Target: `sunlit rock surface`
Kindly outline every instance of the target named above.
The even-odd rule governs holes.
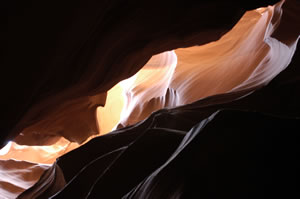
[[[129,79],[123,81],[114,87],[110,92],[120,92],[107,97],[108,106],[100,109],[100,114],[98,111],[98,117],[100,121],[100,131],[102,132],[109,132],[105,124],[109,124],[108,119],[110,116],[119,118],[120,108],[124,106],[121,113],[120,127],[134,124],[148,117],[152,112],[166,107],[168,108],[188,104],[209,96],[224,93],[245,90],[249,92],[267,84],[272,79],[288,66],[290,62],[295,50],[297,42],[295,41],[289,45],[287,45],[271,36],[278,26],[280,22],[282,12],[281,7],[283,2],[276,5],[247,12],[232,30],[223,36],[220,40],[204,45],[187,48],[181,48],[171,52],[166,52],[152,57],[148,63],[135,75]],[[110,99],[114,101],[118,100],[117,95],[123,95],[118,104],[118,109],[109,103]],[[114,119],[111,119],[110,129],[116,124]],[[101,109],[114,110],[108,113],[104,113]],[[106,130],[101,131],[101,127]]]
[[[42,145],[55,143],[60,135],[69,140],[81,143],[88,139],[91,135],[99,134],[95,120],[95,111],[98,106],[104,105],[106,92],[120,81],[134,75],[150,59],[152,55],[182,47],[201,45],[217,40],[234,26],[246,10],[274,4],[278,0],[267,0],[259,1],[247,0],[242,4],[234,2],[230,3],[219,0],[213,0],[208,2],[203,0],[186,3],[168,0],[162,1],[154,0],[141,2],[136,0],[125,2],[120,0],[104,1],[92,1],[91,3],[81,0],[72,3],[71,7],[69,3],[54,0],[49,3],[32,0],[32,3],[17,2],[13,1],[8,4],[10,12],[3,12],[8,14],[9,23],[8,40],[9,47],[5,72],[1,72],[1,90],[6,97],[1,98],[1,105],[3,109],[0,116],[3,122],[0,127],[1,147],[17,136],[16,140],[19,144]]]
[[[0,198],[15,198],[21,193],[32,186],[33,185],[38,181],[43,172],[51,166],[49,165],[44,165],[32,163],[31,162],[12,160],[0,160],[0,194],[1,194]]]
[[[2,194],[8,198],[14,198],[22,192],[19,198],[160,198],[224,197],[240,198],[245,196],[255,198],[264,198],[266,193],[270,196],[293,197],[297,191],[295,185],[298,174],[299,166],[295,158],[299,150],[297,146],[300,113],[299,100],[299,49],[295,52],[300,30],[297,15],[300,7],[297,1],[287,1],[283,6],[283,17],[281,8],[283,1],[273,6],[257,9],[246,13],[231,31],[224,35],[217,41],[209,43],[223,34],[231,26],[226,24],[217,31],[203,28],[203,33],[182,39],[167,39],[160,45],[154,41],[146,50],[128,56],[124,65],[128,71],[115,69],[116,74],[104,68],[95,69],[94,74],[103,70],[106,77],[101,80],[103,84],[93,80],[97,75],[91,76],[91,82],[80,84],[65,92],[41,102],[26,114],[16,129],[20,134],[15,139],[20,145],[12,142],[1,151],[1,162],[3,174],[11,170],[10,175],[1,175],[0,181]],[[146,63],[138,73],[116,85],[106,93],[108,89],[120,80],[133,74]],[[92,139],[95,135],[107,133],[116,128],[120,129],[103,136]],[[37,163],[53,163],[61,154],[62,156],[51,167]],[[100,87],[89,90],[84,97],[81,91],[91,89],[93,84]],[[92,140],[78,148],[79,143],[84,143],[88,138]],[[25,160],[36,163],[21,162],[10,158]],[[123,63],[114,57],[115,64]],[[43,110],[48,103],[50,110]],[[26,146],[28,145],[49,145],[47,146]],[[157,54],[147,62],[152,54]],[[106,102],[104,107],[97,107]],[[173,49],[160,54],[156,53]],[[40,176],[40,180],[32,187]],[[192,46],[188,48],[174,48]]]
[[[0,159],[3,160],[13,159],[20,160],[24,160],[35,163],[51,164],[55,162],[56,158],[62,155],[79,146],[81,146],[76,143],[72,143],[67,140],[63,138],[62,138],[52,145],[46,146],[37,146],[19,145],[14,142],[10,142],[7,146],[2,149],[1,148]]]

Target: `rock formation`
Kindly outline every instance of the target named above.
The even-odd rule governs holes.
[[[12,11],[9,15],[10,29],[8,62],[11,66],[2,73],[3,85],[1,103],[3,110],[1,114],[1,144],[3,148],[0,152],[0,198],[105,198],[269,198],[277,196],[288,198],[297,194],[296,181],[299,176],[297,159],[300,124],[300,72],[299,63],[300,5],[297,0],[275,1],[246,1],[243,6],[237,1],[195,1],[188,3],[168,1],[76,1],[72,5],[54,1],[48,4],[33,1],[27,4],[18,2],[11,6]]]

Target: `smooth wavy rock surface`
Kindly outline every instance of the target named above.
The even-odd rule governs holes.
[[[98,113],[100,131],[104,133],[109,131],[115,126],[117,121],[120,121],[119,127],[130,125],[134,124],[148,117],[152,112],[160,109],[166,107],[170,108],[191,103],[203,98],[218,94],[246,90],[250,91],[265,85],[273,78],[286,68],[290,62],[296,48],[297,38],[292,44],[287,45],[281,41],[276,39],[271,36],[278,26],[280,22],[282,13],[281,7],[283,2],[279,2],[276,6],[271,6],[247,12],[236,25],[233,29],[223,36],[220,40],[204,45],[187,48],[181,48],[174,51],[166,52],[152,57],[149,61],[137,74],[130,78],[121,82],[108,92],[107,107],[101,108]],[[114,107],[116,103],[120,106],[118,108]],[[116,95],[123,95],[121,99]],[[113,117],[117,119],[110,119]]]
[[[189,105],[173,109],[164,109],[152,114],[148,119],[133,126],[121,129],[100,137],[95,138],[79,148],[59,158],[57,163],[63,172],[66,182],[66,186],[53,196],[44,192],[39,192],[39,198],[67,198],[71,197],[80,198],[170,198],[228,197],[232,198],[251,197],[263,198],[276,197],[294,197],[297,193],[296,181],[299,175],[297,156],[298,152],[300,107],[298,102],[300,98],[299,91],[299,50],[287,69],[273,80],[270,84],[256,92],[241,99],[216,105],[209,105],[213,102],[230,98],[235,94],[220,95],[198,101]],[[39,189],[38,184],[21,194],[19,198],[28,198],[27,195]],[[268,98],[273,99],[272,103],[269,103]],[[275,110],[274,107],[282,107]],[[81,157],[79,162],[77,157]],[[56,183],[60,183],[59,179]]]
[[[18,195],[26,190],[36,183],[40,178],[44,171],[50,167],[50,165],[45,165],[37,164],[29,162],[13,160],[0,160],[0,197],[1,199],[12,198],[16,198]]]
[[[50,188],[45,191],[39,191],[43,178],[30,189],[22,193],[18,198],[29,198],[33,192],[37,198],[155,198],[217,198],[221,197],[236,198],[271,198],[275,197],[290,198],[298,195],[297,182],[299,164],[297,160],[300,125],[300,91],[300,54],[298,41],[300,29],[296,29],[298,36],[294,38],[294,42],[285,39],[285,34],[277,32],[275,37],[270,38],[261,37],[262,43],[257,43],[259,47],[249,51],[252,57],[259,52],[264,52],[262,57],[257,54],[259,62],[252,68],[252,62],[246,60],[242,65],[249,64],[250,72],[236,71],[242,73],[243,78],[238,78],[237,83],[227,87],[211,96],[207,97],[200,92],[200,99],[193,101],[194,96],[188,96],[186,100],[192,100],[189,104],[171,108],[166,108],[158,110],[142,121],[93,139],[84,145],[60,157],[55,165],[62,171],[66,185],[54,194],[54,190]],[[162,57],[162,62],[149,61],[149,69],[154,62],[158,67],[163,67],[160,62],[170,66],[176,61],[180,63],[179,55],[175,60],[176,50],[155,57]],[[157,89],[148,94],[143,92],[141,82],[136,87],[124,87],[130,89],[142,99],[153,98],[156,94]],[[260,10],[268,16],[264,19],[264,14],[256,13],[259,18],[275,22],[270,16],[275,16],[276,6]],[[166,87],[173,79],[157,83],[167,91]],[[176,68],[169,67],[168,74],[176,74]],[[222,88],[226,82],[224,76],[224,83],[220,86],[211,85],[212,88]],[[152,78],[144,82],[150,81],[155,89]],[[234,59],[229,59],[230,63],[234,63]],[[138,74],[132,81],[138,80]],[[285,11],[286,7],[283,7],[283,18]],[[268,33],[269,28],[263,26]],[[56,183],[62,183],[59,178]],[[279,59],[280,54],[283,58]]]
[[[275,5],[246,12],[238,23],[229,31],[242,15],[241,9],[252,9],[268,5],[271,1],[253,1],[245,7],[232,3],[217,1],[212,3],[192,4],[186,7],[168,2],[150,5],[134,2],[132,6],[116,1],[109,1],[71,8],[74,13],[63,18],[64,4],[58,9],[57,18],[45,20],[59,23],[43,25],[37,29],[40,36],[32,40],[32,46],[39,47],[35,55],[39,60],[32,59],[24,50],[24,63],[33,63],[26,69],[18,71],[25,77],[16,76],[16,83],[11,85],[12,90],[16,84],[20,90],[20,103],[10,102],[16,105],[4,121],[9,121],[2,126],[1,143],[16,138],[1,153],[6,150],[0,163],[0,198],[155,198],[272,198],[277,197],[286,198],[299,197],[297,182],[299,175],[297,157],[299,153],[300,111],[300,58],[299,45],[300,23],[298,15],[300,8],[299,2],[295,0],[286,0]],[[41,45],[37,41],[44,41],[43,34],[53,27],[53,38]],[[80,10],[88,14],[80,19],[75,17]],[[33,162],[10,160],[11,157],[22,158]],[[136,73],[144,65],[136,75],[115,85],[120,81]],[[79,31],[72,37],[68,37],[70,32]],[[46,66],[42,69],[36,70],[41,63]],[[51,167],[38,163],[53,163]],[[77,147],[88,139],[92,139],[78,148]],[[93,138],[100,133],[109,134]],[[29,26],[40,21],[35,19]],[[58,154],[48,153],[52,149]],[[45,12],[41,19],[50,13]],[[20,85],[24,78],[29,79]],[[25,145],[49,145],[45,146],[30,146]],[[72,24],[65,28],[63,24]],[[19,39],[20,44],[27,44]],[[161,14],[153,15],[154,11]],[[77,142],[74,146],[70,141]],[[120,28],[123,33],[120,37]]]
[[[156,0],[146,1],[133,0],[126,2],[119,0],[87,2],[83,0],[73,2],[71,7],[69,3],[56,0],[44,2],[33,0],[27,3],[20,1],[8,2],[8,16],[9,27],[7,36],[1,38],[8,38],[9,46],[5,69],[1,73],[1,90],[4,97],[0,98],[2,107],[0,132],[1,148],[9,141],[19,136],[16,140],[19,144],[36,145],[49,145],[54,143],[62,136],[70,141],[82,143],[91,136],[99,133],[94,112],[98,106],[104,105],[107,91],[117,83],[133,75],[155,54],[181,47],[200,45],[217,40],[234,26],[246,10],[274,4],[278,0],[267,0],[259,1],[247,0],[241,4],[233,0],[231,4],[220,0],[207,1],[203,0],[186,3],[176,2],[170,0],[160,1]]]
[[[51,164],[55,162],[56,158],[66,153],[71,150],[80,146],[76,143],[71,143],[67,140],[62,138],[55,143],[55,144],[48,146],[35,146],[19,145],[14,142],[11,142],[0,151],[0,159],[3,160],[15,159],[16,160],[23,160],[28,161],[34,163]]]

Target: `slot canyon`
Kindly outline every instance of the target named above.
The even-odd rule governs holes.
[[[225,198],[296,198],[299,193],[297,186],[299,179],[299,162],[300,102],[300,55],[298,42],[300,33],[300,0],[246,0],[242,2],[234,0],[164,1],[112,0],[108,1],[78,0],[71,2],[57,1],[23,1],[15,0],[2,6],[8,10],[3,12],[8,21],[8,31],[2,31],[2,40],[7,48],[1,67],[0,184],[0,199],[64,199],[68,198],[89,199],[105,198],[109,199]]]

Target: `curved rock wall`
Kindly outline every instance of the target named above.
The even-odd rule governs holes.
[[[75,1],[71,4],[57,0],[42,2],[35,0],[29,2],[15,1],[8,3],[9,33],[8,37],[9,45],[7,60],[8,67],[1,74],[1,91],[5,97],[1,97],[1,136],[2,148],[8,140],[10,140],[20,134],[18,142],[24,144],[34,144],[29,140],[35,140],[36,144],[51,144],[56,137],[61,135],[70,140],[81,143],[91,135],[99,133],[95,121],[89,120],[94,117],[96,107],[105,103],[105,93],[118,82],[134,74],[149,60],[152,55],[177,48],[198,45],[217,40],[235,24],[243,14],[246,9],[252,9],[273,4],[276,0],[254,1],[244,1],[242,6],[238,1],[225,2],[220,0],[208,1],[193,1],[186,3],[170,1],[143,1],[133,0],[124,2],[120,0],[106,1]],[[28,139],[24,135],[28,135]]]
[[[17,104],[9,113],[3,125],[2,143],[20,133],[16,140],[19,144],[40,145],[54,144],[61,136],[81,144],[89,137],[113,128],[121,118],[120,129],[94,139],[59,158],[55,164],[44,172],[38,182],[28,189],[46,168],[35,172],[28,167],[33,176],[24,178],[18,172],[0,179],[2,185],[13,178],[14,187],[1,190],[8,197],[14,197],[27,188],[18,198],[160,198],[223,197],[240,198],[244,196],[262,198],[267,194],[271,196],[292,197],[297,193],[296,184],[299,166],[295,158],[299,151],[297,142],[299,129],[299,48],[298,40],[300,31],[298,13],[300,6],[296,0],[284,2],[282,21],[278,27],[281,16],[281,2],[274,7],[263,8],[246,14],[245,31],[238,31],[239,26],[234,27],[235,35],[225,34],[240,17],[242,5],[218,1],[210,3],[203,1],[185,6],[176,4],[147,4],[135,2],[127,5],[117,1],[101,2],[102,7],[82,3],[80,8],[72,8],[73,13],[67,17],[63,13],[66,4],[58,8],[57,18],[46,17],[48,23],[56,20],[57,24],[42,24],[37,33],[46,33],[49,28],[58,27],[52,30],[54,37],[46,42],[47,51],[33,51],[38,58],[26,69],[21,69],[10,89],[16,86],[22,87],[19,100],[23,100],[24,104]],[[120,114],[111,120],[101,117],[101,113],[110,115],[109,109],[98,107],[99,125],[95,120],[97,107],[105,102],[107,90],[121,80],[133,74],[148,61],[152,55],[179,47],[179,49],[154,56],[146,65],[143,81],[139,79],[141,72],[129,80],[129,84],[120,84],[117,92],[124,92],[128,98],[121,115],[122,105],[114,107],[114,102],[107,101],[106,105]],[[252,1],[245,8],[256,8],[266,4],[262,1]],[[33,46],[43,46],[36,41],[44,41],[43,34],[39,34],[33,41]],[[80,19],[75,17],[81,9],[91,13]],[[34,58],[24,51],[24,64]],[[25,14],[19,25],[27,19],[25,5],[19,14]],[[13,165],[26,166],[23,162],[16,163],[9,160],[0,163],[10,162],[13,170]],[[48,14],[41,9],[33,13],[41,13],[41,19]],[[76,36],[66,38],[74,30],[80,31]],[[45,63],[44,70],[36,70],[40,63]],[[124,32],[124,37],[120,37],[119,29],[130,30]],[[183,16],[176,9],[190,12]],[[77,72],[66,75],[70,68]],[[160,73],[154,73],[153,68],[160,68]],[[209,16],[207,21],[195,20]],[[60,26],[74,20],[68,27]],[[89,18],[92,25],[84,24]],[[221,38],[218,42],[204,44]],[[199,44],[189,49],[181,48]],[[14,177],[21,177],[17,184]],[[53,38],[61,38],[52,44]],[[35,18],[31,25],[40,21]],[[23,35],[14,42],[23,40]],[[75,38],[82,39],[72,44]],[[124,50],[124,46],[130,46],[129,50]],[[33,164],[36,169],[42,166]],[[195,11],[202,7],[201,13]],[[11,60],[15,64],[20,60]],[[146,84],[149,91],[144,90]],[[191,73],[191,68],[197,69]]]

